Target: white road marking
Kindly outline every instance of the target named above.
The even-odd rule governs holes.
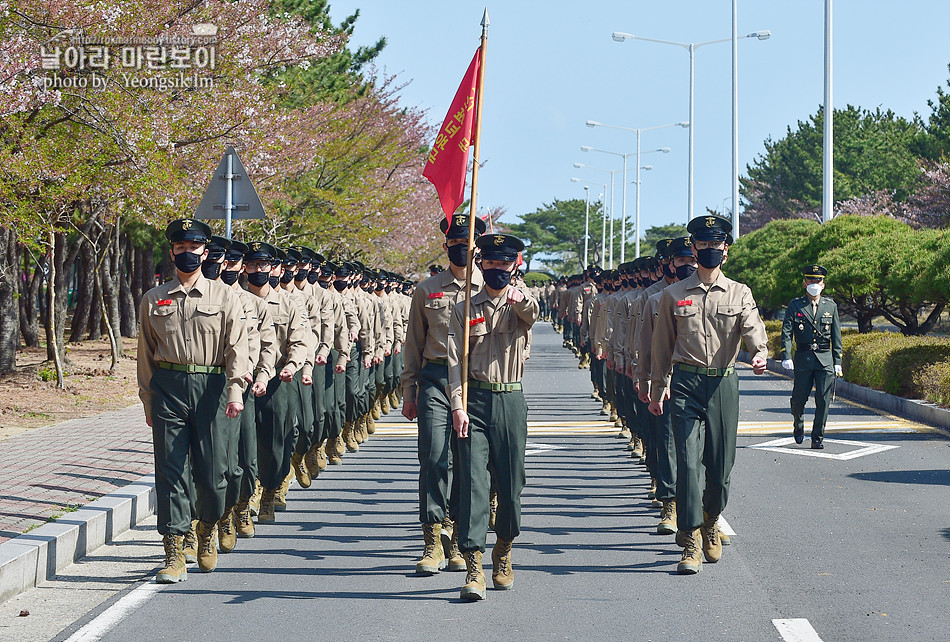
[[[786,642],[823,642],[818,635],[807,619],[801,618],[793,618],[791,619],[773,619],[772,623]]]
[[[94,642],[99,640],[134,610],[140,606],[164,586],[149,580],[144,584],[134,589],[81,628],[66,640],[69,642]]]
[[[525,455],[533,455],[565,448],[560,446],[545,444],[531,442],[527,442]]]
[[[722,515],[720,514],[717,521],[720,530],[730,537],[736,536],[736,532],[732,528]]]
[[[833,454],[820,450],[814,450],[808,447],[790,448],[785,447],[795,443],[793,437],[777,439],[759,444],[749,446],[746,448],[790,454],[844,461],[897,448],[899,446],[892,445],[872,444],[857,441],[824,439],[824,444],[840,444],[857,448],[844,453]]]

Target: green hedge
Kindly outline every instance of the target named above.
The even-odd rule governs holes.
[[[916,337],[887,332],[858,333],[853,329],[844,329],[842,333],[843,349],[842,363],[845,381],[908,398],[922,399],[945,406],[950,406],[950,339],[939,337]],[[769,354],[777,360],[782,356],[781,340],[782,321],[766,321]]]

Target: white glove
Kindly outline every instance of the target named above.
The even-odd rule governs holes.
[[[834,368],[835,374],[838,378],[843,376],[843,372],[842,367],[841,365],[835,365]]]
[[[792,360],[791,359],[787,359],[782,361],[782,365],[783,369],[791,371],[795,370],[794,369],[794,364]]]

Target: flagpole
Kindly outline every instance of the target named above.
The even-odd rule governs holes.
[[[484,80],[489,21],[487,6],[483,12],[481,41],[479,51],[480,58],[478,78],[476,89],[476,101],[474,125],[474,143],[468,238],[468,268],[466,274],[463,332],[462,361],[462,398],[463,408],[467,413],[469,358],[472,276],[474,271],[475,227],[480,146]]]

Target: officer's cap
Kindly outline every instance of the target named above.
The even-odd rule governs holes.
[[[320,268],[322,276],[329,276],[333,275],[339,266],[331,261],[328,260],[323,262]]]
[[[804,277],[810,279],[823,279],[828,275],[828,270],[822,266],[816,264],[812,264],[804,267],[802,271]]]
[[[692,257],[693,255],[689,237],[681,237],[674,239],[667,250],[667,252],[670,258],[681,257]]]
[[[318,252],[312,251],[311,256],[311,261],[314,267],[318,267],[327,261],[324,256]]]
[[[213,235],[207,244],[208,255],[208,259],[212,261],[216,261],[225,255],[226,251],[231,245],[231,241],[224,237]]]
[[[230,246],[226,252],[225,257],[227,261],[238,261],[243,259],[248,250],[248,246],[241,242],[232,240]]]
[[[492,234],[479,237],[476,241],[476,245],[481,251],[481,258],[484,260],[495,260],[513,262],[518,259],[518,254],[523,251],[525,246],[523,242],[515,236],[508,234]]]
[[[641,271],[655,271],[659,265],[657,257],[646,257],[641,267]]]
[[[187,241],[192,241],[202,243],[207,243],[212,236],[212,230],[205,222],[196,219],[187,218],[175,220],[168,224],[165,231],[165,236],[168,241],[172,243]]]
[[[344,278],[350,276],[353,272],[351,264],[345,261],[343,264],[337,266],[334,271],[334,275],[337,277]]]
[[[247,244],[247,250],[244,255],[245,262],[258,261],[265,261],[272,262],[277,256],[277,249],[272,245],[266,242],[254,241]]]
[[[300,254],[302,258],[301,262],[311,262],[315,253],[310,248],[300,245],[290,246],[290,249],[294,250]]]
[[[672,242],[673,239],[667,238],[666,239],[662,239],[656,242],[655,247],[656,247],[655,258],[660,259],[664,259],[668,258],[667,253],[667,249]]]
[[[462,238],[468,238],[468,231],[470,223],[470,216],[467,214],[456,214],[451,217],[451,226],[447,218],[443,218],[440,224],[440,229],[447,239]],[[479,236],[484,233],[486,229],[486,222],[477,216],[475,218],[475,235]]]
[[[695,218],[687,224],[687,230],[690,234],[693,241],[726,241],[728,236],[732,230],[732,225],[730,221],[724,217],[712,215]]]
[[[284,265],[290,267],[295,267],[297,263],[304,262],[304,258],[301,252],[293,248],[289,248],[284,251],[285,256],[283,260]]]

